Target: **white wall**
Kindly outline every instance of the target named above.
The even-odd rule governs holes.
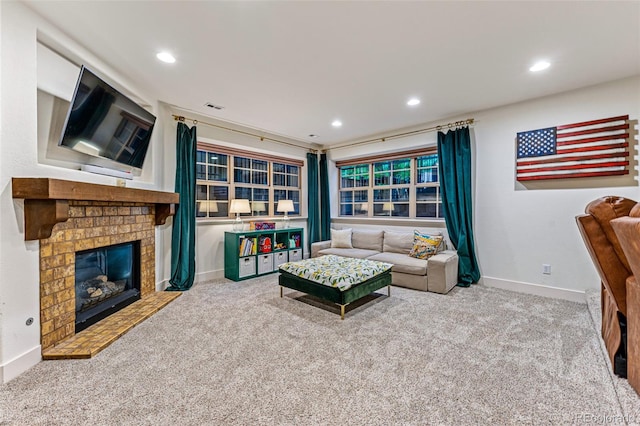
[[[484,284],[518,291],[582,301],[586,289],[599,288],[600,281],[575,224],[575,216],[583,213],[587,202],[606,195],[619,195],[640,201],[640,190],[638,186],[638,120],[640,116],[640,76],[563,94],[451,118],[438,123],[428,123],[418,128],[423,128],[473,117],[476,121],[471,130],[474,159],[474,230],[477,256]],[[517,132],[622,115],[629,114],[636,140],[632,148],[631,175],[620,177],[573,179],[531,184],[526,187],[515,182],[515,138]],[[334,161],[396,149],[400,150],[435,145],[437,141],[436,132],[431,132],[406,138],[354,147],[331,150],[330,183],[333,187],[332,200],[336,200],[338,177]],[[335,202],[332,211],[335,227],[366,226],[367,220],[340,220]],[[419,222],[405,221],[402,225],[409,229],[420,226]],[[551,264],[551,275],[542,274],[542,264]],[[436,222],[425,225],[437,227]],[[379,221],[370,221],[380,227]]]
[[[575,216],[583,213],[587,203],[605,195],[619,195],[640,201],[640,190],[638,186],[638,157],[637,124],[640,117],[640,76],[581,90],[475,113],[476,124],[474,128],[477,158],[475,206],[475,230],[478,256],[485,284],[517,289],[521,283],[535,284],[578,291],[599,287],[600,281],[577,228]],[[631,149],[631,175],[626,177],[571,179],[530,186],[530,190],[514,183],[515,139],[516,132],[629,114],[636,140]],[[551,264],[551,275],[542,275],[542,264]]]
[[[0,2],[1,51],[0,78],[1,95],[0,108],[0,273],[2,277],[0,283],[0,380],[5,382],[40,361],[39,296],[39,243],[35,241],[24,241],[23,226],[23,201],[12,199],[11,177],[47,177],[115,185],[115,178],[89,174],[76,170],[44,164],[38,161],[37,102],[37,39],[42,36],[60,44],[70,53],[117,82],[126,85],[126,81],[105,63],[41,19],[22,4],[17,2]],[[155,165],[162,159],[162,149],[153,147],[162,142],[162,132],[154,133],[145,167],[148,177],[128,182],[128,186],[156,189],[165,189],[158,178],[162,174]],[[160,245],[156,245],[157,256],[166,249]],[[25,325],[28,318],[35,319],[31,326]]]

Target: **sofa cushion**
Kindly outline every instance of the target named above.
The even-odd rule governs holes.
[[[413,233],[405,232],[388,231],[384,231],[384,238],[383,251],[393,253],[402,253],[408,255],[413,246]]]
[[[336,255],[346,257],[360,258],[363,259],[380,253],[379,251],[373,250],[362,249],[354,248],[349,249],[345,248],[326,248],[318,251],[318,255]]]
[[[418,275],[427,275],[427,260],[413,258],[406,254],[400,253],[386,252],[385,252],[371,256],[367,259],[390,263],[394,265],[392,268],[392,272],[397,272]]]
[[[409,254],[409,256],[420,259],[427,259],[442,250],[440,248],[443,244],[443,237],[440,235],[434,235],[424,234],[416,230],[414,232],[414,239],[413,246]]]
[[[383,242],[384,230],[377,231],[367,230],[358,230],[354,229],[352,232],[352,245],[354,248],[358,248],[370,250],[374,250],[378,252],[383,251]]]
[[[339,230],[331,229],[331,248],[353,248],[352,243],[352,229],[350,228]]]

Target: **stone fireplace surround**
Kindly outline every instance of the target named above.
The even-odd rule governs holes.
[[[179,199],[178,194],[84,183],[44,178],[12,178],[13,198],[25,199],[25,240],[40,239],[40,307],[41,345],[43,353],[49,348],[75,335],[75,252],[133,241],[140,241],[140,257],[141,299],[155,293],[155,226],[164,224],[168,216],[173,215]]]

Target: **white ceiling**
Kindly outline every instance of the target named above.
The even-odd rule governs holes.
[[[24,1],[32,8],[146,92],[171,105],[303,141],[323,145],[366,138],[371,135],[458,116],[480,110],[640,74],[640,1],[562,2],[486,1],[482,2],[264,1],[257,2],[239,1],[84,1]],[[527,70],[537,60],[545,58],[553,64],[549,69],[535,75]],[[174,54],[178,62],[170,65],[159,62],[154,55],[164,49]],[[414,95],[423,101],[418,107],[409,108],[405,102]],[[226,107],[221,112],[205,107],[206,101]],[[329,124],[338,117],[345,124],[337,130]]]

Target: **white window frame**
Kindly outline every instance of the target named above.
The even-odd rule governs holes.
[[[295,211],[287,214],[291,216],[301,216],[301,202],[303,198],[302,179],[303,162],[299,160],[219,146],[198,141],[197,152],[205,152],[205,163],[198,162],[198,155],[196,155],[196,166],[205,166],[204,179],[200,178],[197,170],[196,177],[196,218],[200,221],[205,220],[210,221],[234,219],[236,214],[228,212],[230,201],[236,198],[236,190],[242,188],[249,189],[252,193],[249,197],[253,212],[240,214],[241,217],[247,217],[259,219],[278,216],[282,216],[284,213],[277,212],[277,198],[282,191],[286,191],[286,196],[298,194],[297,199],[293,198]],[[209,154],[227,155],[227,160],[226,167],[226,177],[225,181],[208,180]],[[238,166],[242,170],[249,170],[252,183],[235,182],[235,160],[238,157],[246,158],[251,160],[251,165],[249,169]],[[261,173],[259,169],[253,170],[254,161],[267,161],[267,183],[253,183],[253,171]],[[274,185],[274,164],[285,164],[285,185]],[[227,192],[227,199],[211,200],[211,187],[225,187]],[[254,200],[256,190],[266,190],[268,200],[261,199]],[[217,213],[209,211],[213,208],[218,209]],[[201,191],[206,186],[206,194]],[[212,208],[212,202],[216,204]],[[202,196],[206,196],[206,201]]]
[[[338,218],[382,218],[394,220],[406,220],[445,221],[442,212],[442,200],[440,192],[440,179],[437,163],[437,151],[433,148],[400,152],[390,154],[359,158],[335,162],[338,169]],[[393,171],[397,160],[409,160],[409,169],[401,169],[409,171],[410,182],[393,183]],[[389,183],[384,185],[376,185],[374,163],[391,162],[389,170]],[[363,176],[363,173],[354,172],[353,186],[344,186],[351,178],[343,179],[343,168],[353,168],[354,170],[368,168],[368,179],[356,179],[355,176]],[[433,166],[418,167],[418,158],[425,156],[436,156],[436,160]],[[425,199],[418,199],[418,190],[434,188],[434,194]],[[419,211],[424,211],[426,205],[433,205],[434,216],[418,216]],[[380,195],[378,191],[388,191],[388,196],[384,199],[374,198],[375,193]],[[394,197],[393,191],[408,192],[408,197]],[[418,183],[420,171],[427,171],[428,175],[423,175],[424,182]],[[364,186],[356,186],[356,182],[368,184]],[[435,170],[435,175],[428,171]],[[430,181],[435,177],[435,181]]]

